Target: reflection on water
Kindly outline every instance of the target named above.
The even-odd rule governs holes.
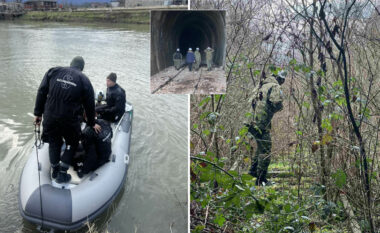
[[[79,55],[83,56],[86,62],[84,73],[90,78],[95,90],[105,90],[105,77],[111,72],[117,73],[119,84],[126,90],[127,100],[134,104],[134,114],[131,153],[131,161],[125,187],[118,199],[95,223],[99,229],[107,229],[113,232],[171,232],[187,232],[187,97],[172,95],[150,95],[149,84],[149,28],[133,28],[117,25],[111,28],[103,25],[79,25],[52,23],[18,23],[0,22],[0,183],[0,232],[34,232],[36,226],[23,220],[19,214],[17,201],[19,178],[33,144],[33,134],[32,115],[36,92],[44,73],[52,66],[67,66],[73,57]]]

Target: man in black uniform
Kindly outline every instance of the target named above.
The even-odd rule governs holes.
[[[67,172],[77,148],[81,131],[79,118],[83,107],[86,113],[88,120],[88,124],[100,133],[100,126],[95,124],[95,113],[94,92],[90,81],[82,72],[84,65],[84,61],[82,57],[78,56],[72,60],[70,67],[59,67],[51,68],[45,75],[38,90],[34,112],[36,124],[40,124],[43,115],[43,140],[49,143],[49,157],[53,170],[52,177],[58,183],[64,183],[70,181],[71,177]],[[66,148],[61,158],[60,154],[63,142],[62,138],[64,138],[66,143]]]
[[[79,177],[82,178],[86,174],[97,169],[99,167],[108,162],[112,151],[111,149],[112,129],[110,125],[107,121],[101,119],[97,119],[96,124],[100,125],[102,129],[100,133],[96,133],[93,127],[87,126],[82,132],[82,143],[84,150],[84,154],[77,162],[84,164],[82,166],[78,166],[77,172]]]
[[[104,105],[98,106],[96,107],[96,111],[99,115],[98,114],[98,118],[104,119],[111,122],[117,122],[121,118],[125,111],[126,96],[125,93],[124,89],[122,88],[116,83],[117,77],[115,73],[111,73],[107,76],[106,81],[107,86],[106,99],[106,104]]]

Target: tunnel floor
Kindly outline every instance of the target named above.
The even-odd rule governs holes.
[[[151,77],[150,87],[151,89],[151,93],[158,94],[224,94],[226,91],[226,82],[225,73],[222,67],[214,67],[211,71],[207,71],[207,67],[202,67],[197,71],[189,71],[187,67],[173,79],[165,85],[168,80],[179,72],[173,67],[175,66],[171,66]]]

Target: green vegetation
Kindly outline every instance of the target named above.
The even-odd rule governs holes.
[[[89,23],[94,22],[111,23],[134,24],[150,24],[150,14],[148,10],[128,10],[122,11],[121,9],[117,11],[79,11],[67,12],[39,11],[32,11],[28,12],[19,19],[23,20],[42,21],[67,22],[74,22]]]
[[[271,178],[276,184],[266,187],[258,187],[254,186],[254,180],[250,175],[244,174],[240,175],[233,171],[228,172],[232,177],[211,165],[200,162],[194,162],[191,167],[193,173],[191,185],[191,199],[192,219],[193,232],[202,232],[207,228],[216,229],[227,232],[234,232],[234,229],[240,229],[240,232],[348,232],[350,228],[342,223],[346,218],[341,200],[336,203],[323,199],[324,188],[317,184],[313,184],[298,186],[295,178]],[[223,166],[223,162],[218,162],[214,159],[212,160],[219,166]],[[213,155],[209,153],[207,158]]]
[[[195,0],[194,7],[198,9],[207,8],[227,9],[227,22],[226,71],[227,91],[226,95],[191,96],[191,220],[191,232],[306,232],[379,232],[380,226],[380,104],[380,75],[379,12],[375,10],[370,1],[326,1],[322,0],[308,1],[245,1],[241,0],[199,1]],[[266,78],[284,71],[288,74],[283,85],[284,108],[273,117],[271,133],[272,143],[271,157],[272,163],[269,168],[270,180],[275,182],[273,186],[255,187],[255,179],[247,174],[256,148],[256,141],[248,134],[246,124],[253,116],[250,98],[254,89]],[[367,12],[374,12],[370,17],[364,17]]]

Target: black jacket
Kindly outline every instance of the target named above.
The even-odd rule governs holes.
[[[113,134],[112,129],[110,125],[107,121],[100,119],[95,120],[95,122],[101,126],[101,132],[97,133],[95,131],[92,127],[87,126],[84,131],[83,133],[84,141],[88,144],[95,143],[96,147],[96,150],[98,154],[98,157],[103,158],[108,158],[111,153],[111,140],[113,136]]]
[[[115,116],[119,116],[118,119],[123,115],[125,111],[125,107],[126,99],[125,90],[122,88],[117,84],[115,84],[115,86],[107,88],[106,99],[107,106],[104,109],[105,112],[113,114]]]
[[[96,133],[93,127],[88,126],[83,130],[82,135],[82,140],[86,155],[83,162],[83,169],[84,173],[88,173],[88,172],[96,169],[100,166],[109,161],[109,158],[112,152],[111,145],[111,140],[113,135],[111,126],[108,122],[100,119],[95,122],[100,125],[102,129],[100,133]]]
[[[81,107],[83,106],[87,116],[88,121],[88,125],[93,126],[95,123],[95,105],[93,88],[88,78],[80,71],[74,68],[66,67],[56,67],[50,69],[45,75],[38,90],[34,112],[35,117],[44,115],[44,118],[51,117],[49,118],[60,119],[67,121],[76,121],[81,113]]]

